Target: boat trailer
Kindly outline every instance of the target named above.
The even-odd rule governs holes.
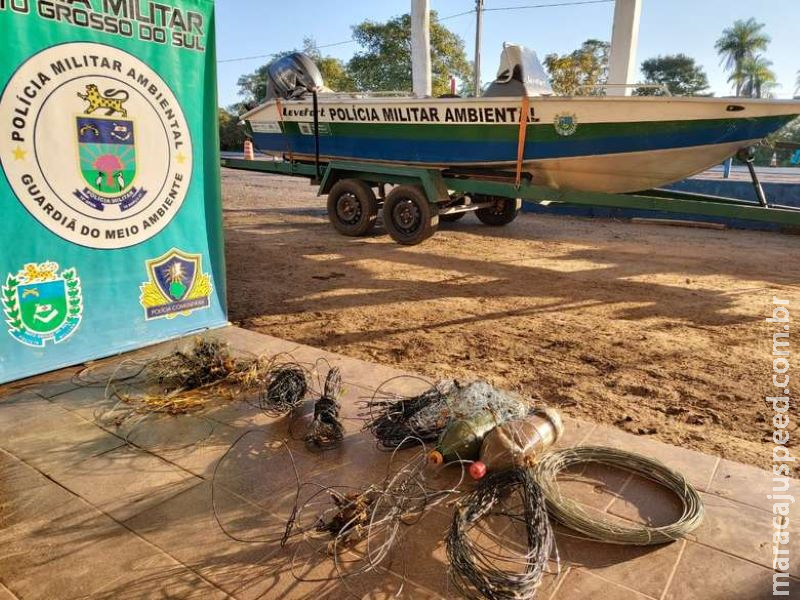
[[[502,226],[514,221],[524,200],[547,207],[569,205],[629,209],[759,221],[780,225],[782,230],[800,233],[800,208],[768,204],[753,169],[751,173],[759,202],[661,189],[625,194],[558,190],[524,180],[517,183],[512,173],[508,178],[478,173],[472,174],[420,167],[337,160],[321,163],[280,160],[253,160],[222,158],[221,167],[265,173],[309,178],[311,184],[319,184],[318,195],[328,195],[327,209],[330,222],[342,235],[363,237],[374,227],[379,211],[382,211],[384,227],[396,242],[406,245],[418,244],[435,234],[439,221],[452,222],[473,211],[483,223],[492,226]],[[387,193],[387,183],[395,186]]]

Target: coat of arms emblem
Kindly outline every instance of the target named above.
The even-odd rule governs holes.
[[[558,114],[554,120],[554,125],[557,133],[562,136],[571,136],[576,132],[578,125],[577,117],[573,114]]]
[[[174,248],[163,255],[146,263],[149,280],[141,286],[140,302],[145,310],[146,320],[161,318],[171,319],[178,315],[188,316],[192,312],[209,306],[212,287],[209,275],[202,272],[202,255],[186,253]]]
[[[88,84],[85,92],[77,95],[88,103],[83,114],[76,117],[76,129],[80,172],[86,185],[83,190],[76,190],[75,194],[82,202],[101,212],[107,204],[116,204],[124,212],[137,204],[146,194],[145,190],[134,187],[136,172],[136,146],[135,125],[123,103],[129,98],[127,91],[109,89],[101,93],[96,85]],[[100,112],[103,116],[97,116],[95,112]]]
[[[2,288],[2,302],[9,333],[21,343],[35,347],[44,347],[49,340],[56,344],[63,341],[75,332],[81,322],[83,309],[81,284],[74,268],[67,269],[59,273],[59,265],[51,261],[38,264],[34,263],[28,264],[16,274],[9,274]]]

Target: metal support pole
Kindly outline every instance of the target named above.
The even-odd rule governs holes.
[[[318,94],[315,88],[312,93],[313,103],[313,118],[315,142],[315,164],[316,180],[319,181],[321,176],[320,171],[320,147],[319,124],[319,117]]]
[[[723,178],[727,180],[730,176],[732,166],[733,162],[733,157],[729,157],[723,164]]]
[[[764,207],[768,207],[768,202],[754,166],[754,163],[756,148],[751,146],[740,150],[737,154],[737,158],[747,165],[751,178],[753,187],[760,205]]]
[[[751,176],[752,182],[755,192],[760,204],[764,207],[768,207],[768,203],[762,186],[760,182],[752,159],[746,161]]]
[[[430,0],[412,0],[411,14],[412,32],[412,72],[413,92],[416,97],[428,97],[432,95],[431,59],[430,52]]]
[[[480,75],[481,65],[481,47],[482,25],[482,21],[484,4],[484,0],[476,0],[476,41],[474,67],[474,96],[476,97],[480,96],[481,90],[481,79]]]
[[[617,85],[634,83],[638,72],[638,66],[636,62],[636,52],[638,44],[638,39],[642,0],[616,0],[609,64],[608,83]],[[630,95],[633,88],[625,87],[609,87],[606,95]]]

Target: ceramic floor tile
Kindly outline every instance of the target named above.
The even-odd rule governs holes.
[[[751,561],[768,568],[773,568],[773,540],[772,535],[776,531],[773,527],[773,514],[730,500],[710,494],[701,494],[705,505],[705,517],[703,522],[691,537],[699,543]],[[789,519],[789,556],[800,551],[800,529]],[[795,576],[800,575],[800,570],[794,561],[790,561],[790,573]]]
[[[620,492],[607,509],[611,514],[622,517],[631,521],[656,527],[675,522],[683,514],[683,504],[680,498],[668,489],[656,483],[638,476],[632,475]]]
[[[552,596],[552,600],[575,600],[579,599],[594,600],[651,600],[651,597],[639,593],[619,586],[579,569],[572,569],[554,596]]]
[[[589,422],[562,415],[562,419],[564,424],[564,432],[562,436],[555,445],[556,448],[566,448],[582,444],[594,430],[597,426],[596,424]]]
[[[254,597],[267,591],[279,568],[284,568],[289,555],[280,545],[287,517],[280,519],[222,489],[216,489],[212,508],[211,485],[205,482],[126,521],[128,527],[229,593],[247,586],[251,589],[247,597]],[[274,510],[280,511],[280,507],[272,506]],[[287,516],[291,507],[287,506]]]
[[[766,600],[774,598],[772,594],[772,570],[754,564],[750,562],[692,542],[687,542],[687,546],[683,553],[670,585],[663,600]]]
[[[37,406],[34,413],[27,418],[15,413],[16,406],[3,409],[3,417],[0,422],[5,430],[0,437],[0,446],[46,473],[53,473],[81,461],[117,448],[124,444],[123,440],[76,416],[48,402]],[[29,409],[28,402],[19,406],[22,412]]]
[[[202,413],[175,416],[154,414],[145,416],[140,420],[126,424],[123,428],[125,438],[130,445],[156,455],[199,477],[210,478],[219,459],[244,431],[208,418]]]
[[[705,490],[719,460],[718,458],[691,450],[669,445],[647,438],[626,433],[607,426],[598,426],[589,436],[583,445],[592,445],[609,446],[643,454],[660,461],[670,468],[679,472],[698,489]]]
[[[759,508],[770,511],[772,510],[772,502],[766,495],[773,495],[773,476],[771,472],[748,465],[737,463],[722,459],[709,488],[709,492]],[[789,478],[789,489],[778,493],[792,495],[796,498],[800,498],[800,480]],[[780,483],[778,487],[784,487]]]
[[[53,404],[66,410],[73,412],[87,421],[92,422],[103,419],[105,415],[110,413],[119,404],[119,400],[107,399],[105,387],[95,386],[87,386],[70,390],[50,398]]]
[[[58,469],[51,475],[55,481],[104,512],[121,521],[162,502],[187,488],[201,483],[201,479],[151,454],[126,446],[76,463],[64,469]]]
[[[590,464],[578,468],[564,471],[559,475],[559,488],[565,496],[577,502],[596,509],[605,510],[620,494],[624,494],[624,490],[629,477],[627,472],[602,465]]]
[[[21,598],[41,599],[91,597],[96,598],[188,597],[195,598],[220,598],[224,595],[171,558],[37,472],[17,461],[15,481],[30,480],[29,486],[13,486],[13,494],[5,496],[0,506],[0,579],[8,589]],[[4,455],[5,465],[16,460]]]
[[[679,541],[671,544],[655,546],[627,546],[591,541],[577,537],[570,531],[560,528],[557,537],[559,555],[563,563],[580,568],[604,579],[648,596],[659,598],[665,588],[685,542]]]

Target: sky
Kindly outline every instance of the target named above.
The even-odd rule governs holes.
[[[351,40],[351,26],[364,20],[383,21],[410,11],[411,0],[310,0],[289,2],[273,0],[217,0],[217,49],[220,105],[227,106],[239,101],[236,82],[240,75],[253,71],[268,59],[230,60],[301,48],[304,37],[312,37],[319,46]],[[712,92],[719,96],[729,95],[733,92],[713,45],[723,30],[737,20],[752,17],[765,24],[772,41],[765,55],[773,64],[780,86],[776,91],[776,97],[793,97],[800,63],[800,0],[643,0],[637,63],[658,55],[682,52],[696,59],[708,74]],[[491,81],[496,74],[503,42],[518,43],[535,50],[540,57],[553,52],[564,54],[578,48],[585,39],[594,38],[611,41],[614,2],[572,6],[493,11],[489,9],[560,2],[570,0],[486,0],[482,49],[482,82]],[[475,17],[473,13],[445,20],[444,24],[463,39],[468,57],[472,61],[475,45]],[[430,0],[432,9],[445,17],[475,9],[475,0]],[[354,42],[321,49],[323,53],[347,61],[359,48]]]

